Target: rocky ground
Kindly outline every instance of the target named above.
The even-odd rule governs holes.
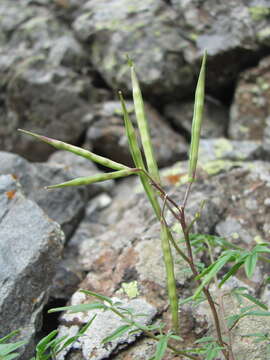
[[[18,1],[0,0],[0,275],[0,337],[17,328],[22,328],[22,337],[29,341],[20,356],[20,360],[29,360],[37,337],[58,326],[61,334],[72,334],[88,321],[88,315],[72,317],[66,314],[57,321],[45,311],[50,307],[87,301],[77,289],[84,288],[117,298],[147,313],[146,323],[169,319],[163,261],[159,243],[159,227],[136,178],[101,183],[84,187],[45,191],[44,186],[105,171],[88,161],[50,147],[17,132],[18,127],[82,146],[124,164],[131,165],[117,90],[122,89],[128,102],[128,110],[134,123],[135,119],[126,53],[134,60],[145,100],[151,135],[164,186],[177,202],[182,203],[185,190],[182,180],[187,170],[187,158],[191,129],[194,90],[203,51],[208,50],[206,101],[197,181],[194,185],[187,210],[189,218],[197,211],[201,201],[206,200],[202,216],[192,231],[226,237],[231,242],[249,249],[260,241],[270,241],[270,8],[267,0],[231,0],[220,2],[209,0],[146,0],[133,3],[127,0],[53,0],[22,0]],[[89,359],[148,360],[155,352],[153,340],[123,336],[107,347],[101,346],[99,340],[118,326],[118,320],[106,313],[100,313],[96,319],[93,338],[92,331],[59,357],[66,360]],[[249,317],[241,321],[234,331],[234,350],[238,360],[247,359],[268,360],[266,343],[254,345],[252,339],[241,337],[246,332],[270,331],[270,319]],[[187,305],[181,307],[182,330],[185,346],[212,329],[212,321],[208,310],[202,305],[195,309]],[[252,280],[247,281],[241,272],[227,285],[230,289],[245,285],[252,294],[269,304],[269,286],[265,281],[269,274],[269,266],[260,262]],[[185,269],[181,260],[176,260],[177,289],[181,299],[191,295],[194,286],[191,274]],[[178,227],[168,213],[168,220],[177,237],[181,237]],[[232,298],[225,305],[228,314],[235,305]]]

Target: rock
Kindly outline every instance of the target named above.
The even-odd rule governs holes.
[[[50,156],[48,160],[48,164],[56,164],[60,165],[65,168],[68,172],[72,173],[73,178],[96,175],[96,174],[103,173],[97,168],[96,164],[88,160],[87,159],[66,151],[56,151]],[[114,181],[110,180],[106,180],[108,181],[96,183],[89,186],[84,187],[86,190],[89,198],[92,198],[98,194],[104,191],[104,192],[108,193],[112,191],[114,186]]]
[[[74,348],[81,351],[84,359],[92,358],[95,360],[100,360],[106,358],[112,353],[122,348],[135,341],[138,334],[129,335],[126,333],[106,344],[101,343],[104,338],[110,335],[120,326],[124,324],[120,317],[110,311],[96,310],[93,312],[91,311],[82,313],[68,314],[64,314],[61,319],[63,323],[59,328],[59,336],[74,335],[74,331],[78,330],[80,326],[85,324],[93,317],[94,313],[97,315],[94,321],[83,337],[82,337],[74,344]],[[156,313],[155,308],[142,299],[133,299],[124,301],[118,298],[111,298],[115,302],[120,301],[123,307],[130,309],[133,309],[135,314],[143,313],[146,315],[140,318],[140,323],[143,325],[150,323]],[[86,303],[87,296],[81,293],[75,293],[71,300],[71,305]],[[57,360],[65,359],[65,356],[71,347],[71,346],[56,356]],[[76,326],[74,323],[75,320]]]
[[[150,339],[144,339],[136,342],[135,346],[131,346],[126,350],[121,351],[120,353],[112,357],[113,360],[143,360],[150,359],[155,353],[156,342],[154,340]]]
[[[0,182],[0,219],[1,224],[0,229],[0,265],[1,269],[0,274],[0,321],[1,325],[0,336],[6,335],[7,333],[16,329],[22,329],[21,338],[28,341],[21,353],[20,360],[27,360],[32,355],[35,335],[40,329],[42,321],[42,311],[48,299],[51,281],[55,273],[56,265],[60,258],[64,240],[64,236],[59,225],[50,219],[35,203],[24,196],[18,183],[12,175],[0,175]]]
[[[16,70],[8,85],[8,90],[7,101],[14,114],[16,127],[22,127],[54,138],[56,133],[61,140],[70,143],[76,143],[85,129],[82,120],[89,110],[89,106],[83,98],[84,94],[88,92],[86,81],[78,76],[75,72],[63,67],[53,67],[44,63],[44,59],[36,59],[32,58],[17,66]],[[10,134],[13,139],[13,146],[6,149],[15,151],[23,155],[32,160],[44,161],[54,149],[30,137],[24,136],[16,132],[16,128],[12,128]]]
[[[112,181],[108,184],[83,187],[72,187],[61,189],[56,189],[49,191],[45,190],[44,186],[55,184],[70,180],[79,176],[79,172],[83,177],[86,173],[88,174],[100,172],[88,160],[82,161],[69,155],[63,155],[62,153],[51,158],[50,162],[46,163],[41,163],[31,164],[26,160],[19,156],[11,153],[4,152],[0,152],[0,167],[2,175],[10,173],[15,175],[21,183],[24,192],[29,198],[34,200],[50,217],[61,225],[68,239],[71,235],[82,218],[88,200],[105,189],[109,190],[112,185]],[[63,157],[61,164],[55,162],[59,157]],[[75,166],[70,166],[72,161]],[[84,163],[86,168],[83,169]],[[76,166],[74,161],[77,161]]]
[[[86,137],[86,146],[88,147],[92,145],[94,152],[105,156],[122,163],[132,166],[133,162],[130,155],[129,150],[127,137],[125,133],[124,122],[120,103],[115,101],[111,101],[98,106],[91,124],[90,125]],[[157,161],[160,167],[167,166],[173,163],[178,159],[186,157],[187,147],[185,140],[181,135],[174,132],[165,122],[161,117],[149,104],[145,108],[149,121],[150,132]],[[134,110],[134,106],[131,102],[127,102],[127,107],[134,125],[136,125]]]
[[[224,136],[227,122],[228,122],[228,117],[226,108],[222,104],[215,100],[211,98],[205,100],[204,114],[203,119],[203,125],[201,130],[201,134],[202,138],[215,138]],[[188,102],[176,103],[167,105],[164,112],[166,118],[170,120],[172,123],[180,132],[184,130],[191,136],[191,130],[193,114],[193,109],[194,105],[192,100]]]
[[[215,160],[221,160],[219,159],[238,161],[244,161],[263,158],[263,151],[261,142],[257,141],[245,141],[229,140],[225,138],[216,138],[212,139],[201,139],[200,143],[199,154],[199,158],[204,162]]]
[[[148,0],[131,6],[127,0],[101,1],[88,0],[84,5],[73,23],[73,28],[78,38],[83,42],[89,45],[89,53],[94,65],[112,88],[131,89],[130,81],[126,64],[126,53],[130,54],[137,67],[143,91],[148,96],[153,98],[158,97],[163,104],[168,100],[183,98],[191,94],[197,75],[199,59],[205,49],[209,52],[208,73],[208,84],[212,94],[226,96],[223,92],[228,90],[228,86],[232,85],[236,78],[239,71],[256,61],[260,56],[266,40],[259,40],[267,37],[266,32],[269,27],[268,8],[267,3],[263,4],[256,0],[249,4],[245,0],[238,1],[232,0],[220,3],[210,0],[202,2],[174,0],[170,2],[159,0]],[[258,11],[263,10],[258,21]]]
[[[270,87],[269,83],[270,75],[270,57],[267,57],[260,62],[258,66],[242,73],[238,82],[230,112],[229,135],[232,139],[239,140],[264,140],[266,143],[270,141],[268,137],[266,122],[270,109]]]
[[[79,283],[85,278],[85,272],[80,263],[79,245],[83,241],[87,239],[91,236],[97,235],[105,231],[105,225],[97,222],[98,213],[105,208],[111,203],[111,197],[107,194],[103,193],[90,200],[86,207],[84,216],[71,238],[66,245],[63,252],[63,256],[57,267],[57,271],[56,275],[53,279],[50,293],[52,298],[57,299],[69,299],[73,293],[77,290]]]
[[[86,217],[77,230],[70,242],[76,249],[76,262],[79,270],[87,272],[87,276],[80,285],[80,288],[87,289],[109,296],[123,296],[135,292],[138,298],[142,298],[157,309],[161,319],[170,321],[167,312],[167,294],[162,255],[159,245],[160,233],[159,226],[137,180],[125,179],[117,188],[109,206],[97,213],[92,217]],[[218,234],[222,236],[226,236],[228,240],[245,248],[249,248],[261,240],[270,241],[269,235],[268,202],[265,200],[269,191],[269,176],[270,168],[268,163],[260,161],[236,161],[220,159],[205,161],[198,172],[198,180],[193,185],[186,211],[186,215],[189,222],[194,218],[194,214],[200,210],[200,203],[206,199],[204,207],[201,211],[201,218],[193,225],[192,234]],[[178,204],[182,203],[186,187],[178,184],[184,180],[187,169],[185,162],[174,168],[170,176],[169,169],[162,171],[162,182],[166,183],[166,190]],[[175,274],[180,297],[187,297],[191,295],[195,287],[191,273],[180,258],[176,255]],[[191,345],[197,337],[196,329],[201,329],[201,334],[205,329],[206,321],[194,329],[194,322],[190,308],[182,307],[181,312],[184,325],[183,335],[185,339],[185,347]],[[165,216],[178,242],[183,236],[179,224],[170,213]],[[233,233],[224,233],[221,229],[228,229],[227,225],[230,221],[246,230],[245,232],[238,231],[237,236]],[[253,287],[259,289],[262,279],[261,270],[250,280]],[[70,354],[70,359],[82,358],[81,351],[75,347]],[[195,261],[203,261],[202,253],[198,253]],[[135,347],[131,347],[131,354],[139,354]],[[146,345],[145,351],[153,351],[153,347]]]
[[[87,112],[89,112],[91,101],[94,97],[91,76],[87,79],[83,75],[83,71],[89,71],[89,63],[83,48],[65,24],[58,21],[48,9],[36,3],[25,0],[13,5],[9,1],[3,0],[0,6],[0,14],[6,14],[0,26],[2,34],[0,69],[1,80],[0,85],[0,93],[2,109],[1,113],[0,142],[0,148],[11,151],[15,151],[33,160],[45,160],[54,149],[35,142],[31,138],[22,136],[16,132],[17,127],[21,127],[52,136],[57,133],[63,141],[76,143],[85,129],[82,119]]]

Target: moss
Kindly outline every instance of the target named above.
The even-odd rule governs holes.
[[[254,7],[250,7],[249,9],[249,12],[251,16],[254,21],[258,21],[262,20],[270,15],[270,8],[266,7],[258,6]]]
[[[257,37],[258,41],[266,45],[270,45],[270,26],[267,27],[261,30],[257,33]]]
[[[214,145],[214,153],[216,158],[222,158],[229,152],[233,151],[233,146],[231,143],[231,142],[224,138],[217,140]]]
[[[261,236],[260,235],[256,235],[254,238],[254,241],[259,244],[263,243],[263,240]]]
[[[195,42],[196,41],[197,41],[199,35],[195,33],[190,33],[189,36],[190,39]]]
[[[223,160],[219,159],[217,160],[209,161],[203,164],[200,164],[204,171],[206,171],[208,175],[214,175],[218,174],[223,171],[227,171],[231,169],[232,167],[241,165],[241,162],[236,162],[228,160]]]
[[[136,298],[139,294],[138,285],[137,281],[131,281],[133,282],[125,283],[127,282],[122,283],[121,287],[120,292],[125,293],[128,297],[130,299]]]

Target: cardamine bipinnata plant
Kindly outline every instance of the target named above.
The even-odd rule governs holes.
[[[131,71],[134,107],[142,146],[141,151],[135,130],[129,116],[122,93],[119,94],[130,151],[135,166],[132,168],[93,153],[87,150],[53,139],[24,130],[19,130],[61,150],[65,150],[88,159],[115,171],[88,177],[83,177],[55,185],[48,186],[47,189],[93,184],[97,182],[134,175],[138,175],[158,221],[160,225],[161,248],[163,253],[166,274],[168,294],[172,324],[172,330],[164,334],[163,330],[164,324],[154,325],[142,325],[138,321],[139,314],[134,314],[131,309],[124,309],[119,303],[115,303],[109,298],[91,291],[81,290],[87,295],[96,297],[99,302],[52,309],[48,312],[65,311],[77,312],[98,309],[110,310],[119,316],[124,323],[109,336],[103,339],[104,343],[111,341],[125,333],[143,333],[157,342],[156,353],[150,360],[162,360],[166,349],[183,358],[202,360],[212,360],[221,355],[225,360],[236,360],[233,353],[231,331],[242,318],[250,315],[257,316],[270,316],[266,305],[248,293],[245,288],[234,290],[233,296],[250,301],[252,305],[242,309],[240,313],[226,318],[222,296],[214,297],[209,290],[209,283],[215,282],[217,291],[232,276],[243,266],[249,279],[254,272],[258,258],[270,262],[262,253],[269,253],[270,249],[266,243],[257,244],[252,250],[248,251],[232,244],[224,239],[215,236],[195,234],[190,233],[193,223],[198,220],[200,213],[196,214],[193,220],[188,224],[186,220],[185,211],[192,185],[195,180],[204,103],[206,56],[206,52],[203,58],[195,94],[195,98],[189,159],[187,188],[182,204],[177,204],[163,189],[154,153],[144,110],[143,100],[139,84],[132,61],[128,60]],[[177,254],[184,260],[190,269],[197,284],[195,294],[181,302],[196,301],[207,301],[212,315],[216,336],[207,336],[198,340],[193,349],[180,349],[172,345],[172,340],[181,342],[181,317],[179,317],[179,301],[177,293],[172,252],[172,247],[176,250]],[[181,226],[184,239],[180,241],[174,238],[165,218],[165,207],[169,210]],[[197,246],[202,246],[209,252],[211,263],[202,270],[194,260],[194,253]],[[220,282],[217,278],[218,272],[230,263],[232,265]],[[217,245],[224,250],[216,260],[213,255],[213,249]],[[246,334],[255,337],[257,341],[269,340],[265,334]]]

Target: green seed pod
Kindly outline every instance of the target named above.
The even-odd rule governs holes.
[[[193,115],[192,128],[191,140],[189,160],[188,181],[192,183],[195,179],[195,176],[198,157],[199,144],[200,138],[200,134],[202,121],[204,106],[205,84],[205,69],[207,53],[205,52],[202,62],[201,68],[197,84],[195,95],[194,111]]]
[[[67,187],[74,186],[78,186],[87,185],[95,183],[113,179],[124,177],[131,175],[132,175],[138,172],[138,169],[134,169],[130,168],[131,169],[117,171],[110,173],[97,174],[97,175],[86,177],[82,177],[78,178],[62,183],[55,185],[47,186],[46,189],[51,189]]]
[[[160,178],[156,161],[154,154],[153,148],[148,125],[145,114],[143,100],[142,95],[137,77],[135,71],[134,66],[130,60],[129,64],[131,68],[131,74],[133,93],[133,98],[135,110],[136,117],[141,137],[142,144],[146,160],[149,173],[154,180],[158,183],[160,183]]]
[[[128,167],[124,165],[111,160],[101,156],[95,154],[89,151],[73,145],[54,139],[40,135],[37,134],[32,132],[20,129],[17,130],[21,132],[36,138],[41,141],[46,143],[54,147],[59,150],[64,150],[68,151],[92,161],[100,164],[104,166],[112,169],[117,170],[129,169]]]
[[[167,226],[163,223],[161,226],[161,236],[162,248],[166,270],[167,284],[169,298],[171,314],[172,314],[172,322],[175,333],[179,333],[179,326],[178,303],[178,299],[176,289],[176,284],[174,272],[174,266],[173,259],[170,246],[170,237],[172,236]]]

